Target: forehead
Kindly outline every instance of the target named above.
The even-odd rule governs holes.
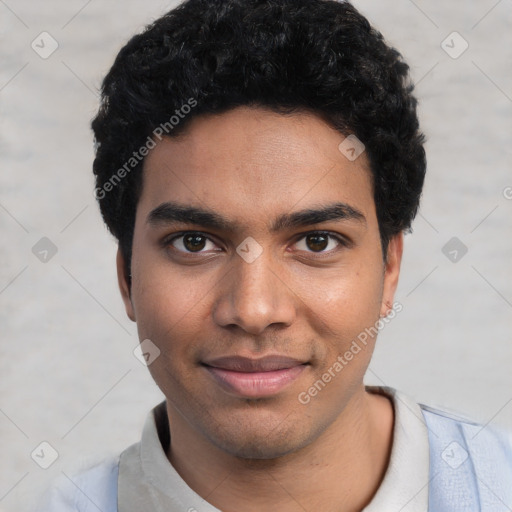
[[[241,107],[222,114],[194,118],[180,138],[163,138],[144,160],[143,188],[136,217],[145,215],[162,203],[173,201],[213,210],[244,223],[247,219],[268,224],[268,217],[336,202],[344,202],[363,212],[366,218],[375,216],[372,183],[368,162],[364,153],[352,162],[338,147],[346,138],[314,114],[306,113],[284,115],[258,108]]]

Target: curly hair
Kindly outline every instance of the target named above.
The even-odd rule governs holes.
[[[104,221],[117,239],[129,273],[136,209],[142,186],[143,156],[160,135],[172,137],[182,133],[194,117],[214,113],[221,113],[242,105],[263,107],[279,113],[312,111],[345,136],[353,134],[364,143],[370,166],[375,204],[384,259],[390,238],[409,227],[418,210],[426,167],[424,136],[419,130],[413,86],[408,76],[409,68],[398,51],[387,44],[381,34],[348,2],[329,0],[187,0],[149,25],[122,48],[102,83],[100,108],[92,123],[96,146],[93,170],[96,177],[96,194]]]

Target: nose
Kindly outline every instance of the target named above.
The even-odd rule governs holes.
[[[224,327],[230,327],[237,326],[246,332],[255,335],[261,334],[268,326],[290,326],[293,322],[296,315],[296,297],[288,284],[284,282],[283,273],[276,268],[272,269],[272,261],[264,255],[266,251],[250,264],[236,255],[232,269],[219,284],[219,295],[213,307],[213,318],[217,325]]]

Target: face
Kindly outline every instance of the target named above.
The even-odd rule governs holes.
[[[299,450],[315,440],[340,417],[357,395],[364,392],[363,379],[376,339],[369,337],[365,346],[349,360],[344,356],[355,339],[388,311],[397,284],[402,246],[401,234],[390,241],[387,265],[383,260],[368,161],[364,153],[352,162],[337,149],[344,137],[313,114],[283,115],[260,109],[242,107],[220,115],[195,118],[181,138],[164,138],[147,156],[144,164],[143,189],[137,209],[133,246],[131,291],[124,280],[122,256],[118,255],[120,286],[129,317],[137,323],[140,340],[150,339],[161,352],[148,368],[167,399],[172,431],[174,418],[179,418],[200,437],[226,453],[245,458],[273,458]],[[317,381],[317,392],[308,392]]]

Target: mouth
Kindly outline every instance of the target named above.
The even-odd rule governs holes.
[[[203,362],[202,365],[219,385],[228,393],[247,398],[261,398],[275,395],[283,390],[299,377],[309,363],[279,355],[275,355],[256,359],[237,356],[224,357]]]

